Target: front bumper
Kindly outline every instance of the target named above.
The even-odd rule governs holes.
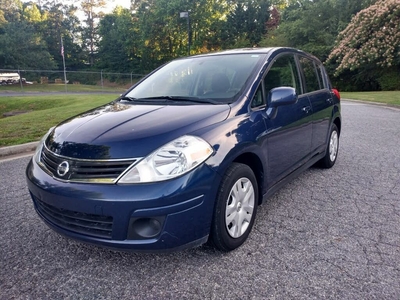
[[[28,187],[32,197],[36,211],[49,227],[68,237],[82,241],[106,247],[124,250],[147,251],[162,251],[180,249],[199,245],[207,241],[212,219],[213,209],[221,177],[205,164],[178,178],[163,182],[145,184],[125,185],[86,184],[62,182],[54,179],[41,169],[32,159],[28,165],[26,172]]]

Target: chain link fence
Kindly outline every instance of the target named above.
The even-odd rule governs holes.
[[[24,86],[29,85],[42,85],[40,86],[64,85],[67,90],[69,85],[89,85],[104,88],[128,88],[141,79],[145,74],[129,73],[123,73],[96,71],[72,71],[52,70],[37,70],[15,69],[0,69],[0,92],[3,87],[12,85],[15,86],[20,86],[22,90]]]

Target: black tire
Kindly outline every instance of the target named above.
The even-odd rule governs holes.
[[[258,202],[258,187],[256,178],[251,168],[246,165],[238,163],[233,163],[227,170],[222,180],[220,185],[215,207],[210,235],[210,242],[219,250],[226,252],[236,249],[244,243],[248,237],[253,226],[257,210]],[[239,200],[235,200],[231,193],[235,194],[235,190]],[[246,196],[243,202],[241,196]],[[230,217],[232,217],[232,221],[228,224]],[[227,208],[230,209],[231,213],[228,213]],[[232,225],[237,222],[239,226]],[[237,188],[244,187],[239,191]]]
[[[326,156],[319,161],[319,166],[323,168],[331,168],[335,163],[338,155],[339,145],[339,132],[337,126],[334,124],[332,124],[331,130],[329,135],[329,139],[325,155]]]

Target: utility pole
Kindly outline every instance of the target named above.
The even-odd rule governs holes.
[[[190,56],[190,22],[189,11],[185,11],[187,12],[180,12],[180,18],[187,18],[187,23],[188,39],[188,56]]]

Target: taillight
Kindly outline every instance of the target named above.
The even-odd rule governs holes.
[[[340,102],[341,96],[340,98],[340,94],[338,90],[333,88],[332,91],[335,95]]]

